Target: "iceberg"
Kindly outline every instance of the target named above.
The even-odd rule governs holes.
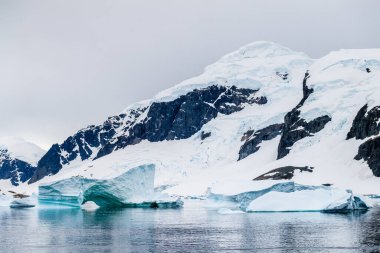
[[[272,212],[307,211],[338,212],[346,212],[356,210],[366,210],[368,207],[360,198],[353,195],[351,191],[347,190],[318,188],[314,190],[304,190],[292,192],[270,192],[252,201],[247,207],[246,211],[251,212]]]
[[[154,191],[155,164],[148,164],[139,166],[131,169],[119,176],[111,179],[93,179],[77,176],[47,184],[43,184],[39,186],[39,202],[42,204],[54,204],[78,207],[90,201],[101,207],[140,207],[163,208],[174,208],[181,207],[184,203],[179,199],[173,198],[163,193]]]
[[[274,212],[297,211],[310,211],[333,212],[349,212],[355,210],[366,210],[370,207],[359,197],[354,195],[352,191],[339,189],[328,186],[312,186],[297,184],[293,182],[286,182],[275,184],[270,187],[258,190],[245,192],[233,195],[227,195],[212,193],[211,189],[208,194],[208,198],[219,201],[230,201],[238,203],[240,209],[246,212]]]
[[[34,194],[30,196],[28,195],[17,193],[12,191],[8,191],[5,195],[5,193],[0,195],[0,207],[22,208],[28,208],[35,207],[37,203],[37,198]]]
[[[9,208],[31,208],[36,206],[36,201],[30,197],[26,197],[28,198],[23,198],[17,199],[11,202],[9,206],[11,207]]]

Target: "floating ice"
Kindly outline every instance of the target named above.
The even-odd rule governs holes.
[[[259,212],[275,211],[279,212],[290,211],[315,211],[338,212],[342,212],[356,210],[366,210],[368,207],[361,199],[353,195],[351,191],[329,188],[319,188],[314,190],[304,190],[292,192],[270,192],[252,201],[247,207],[246,211]]]
[[[26,197],[28,198],[22,198],[13,200],[10,204],[10,207],[13,208],[31,208],[36,206],[36,199],[31,197]]]
[[[9,192],[6,194],[1,194],[0,197],[0,207],[22,208],[28,208],[36,206],[37,202],[37,198],[34,194],[30,196],[21,194],[14,193],[10,194]]]
[[[239,210],[232,210],[228,208],[221,208],[217,211],[219,215],[220,214],[239,214],[244,213],[243,211]]]
[[[314,211],[339,212],[357,210],[364,210],[368,209],[368,205],[360,198],[356,196],[349,190],[343,190],[334,188],[327,186],[310,186],[297,184],[293,182],[286,182],[272,185],[271,187],[259,190],[240,193],[235,195],[230,195],[216,194],[209,192],[208,197],[215,200],[229,201],[238,202],[241,210],[248,212],[290,211]]]
[[[135,167],[129,170],[123,174],[115,178],[107,180],[99,179],[92,179],[81,177],[74,177],[47,184],[39,185],[39,202],[45,204],[55,204],[79,207],[83,204],[90,201],[101,207],[137,207],[170,208],[181,207],[184,203],[179,199],[174,199],[159,192],[154,192],[154,186],[155,166],[152,164]]]
[[[100,207],[94,202],[92,201],[87,201],[87,202],[82,205],[81,204],[81,209],[88,211],[94,211]]]

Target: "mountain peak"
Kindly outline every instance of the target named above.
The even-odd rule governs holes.
[[[281,45],[274,42],[266,41],[257,41],[248,44],[231,53],[224,56],[221,60],[233,60],[233,59],[237,60],[247,58],[265,57],[266,58],[276,57],[290,55],[302,55],[306,57],[308,56],[304,53],[294,51],[286,47]]]
[[[0,137],[0,149],[7,150],[8,150],[9,155],[20,160],[27,162],[33,165],[36,165],[38,161],[43,155],[46,151],[41,148],[35,144],[27,141],[25,139],[18,137],[11,136],[7,136],[5,137]]]

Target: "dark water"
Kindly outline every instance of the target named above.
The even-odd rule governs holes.
[[[374,209],[363,214],[286,213],[266,213],[222,215],[213,210],[205,208],[194,202],[179,210],[128,209],[114,210],[100,210],[89,212],[78,209],[30,209],[18,210],[0,207],[0,252],[230,252],[236,251],[259,252],[380,252],[380,209]]]

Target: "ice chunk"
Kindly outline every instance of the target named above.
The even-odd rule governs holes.
[[[90,201],[101,207],[153,207],[170,208],[183,206],[183,202],[179,199],[175,199],[154,190],[155,165],[151,164],[147,165],[142,165],[131,169],[116,178],[106,180],[100,179],[92,179],[80,177],[74,177],[52,183],[39,186],[39,199],[40,203],[49,204],[56,204],[74,206],[79,207],[83,204]]]
[[[88,211],[94,211],[100,207],[94,202],[92,201],[87,201],[87,202],[82,205],[81,204],[81,209]]]
[[[13,208],[31,208],[36,206],[36,199],[31,197],[26,197],[28,198],[22,198],[14,200],[10,203],[10,207]]]
[[[8,192],[6,195],[5,193],[0,195],[0,207],[22,208],[34,207],[37,203],[37,198],[34,194],[30,196],[29,195],[21,194],[13,192]]]
[[[228,208],[221,208],[217,211],[219,215],[220,214],[239,214],[244,213],[243,211],[239,210],[232,210]]]

